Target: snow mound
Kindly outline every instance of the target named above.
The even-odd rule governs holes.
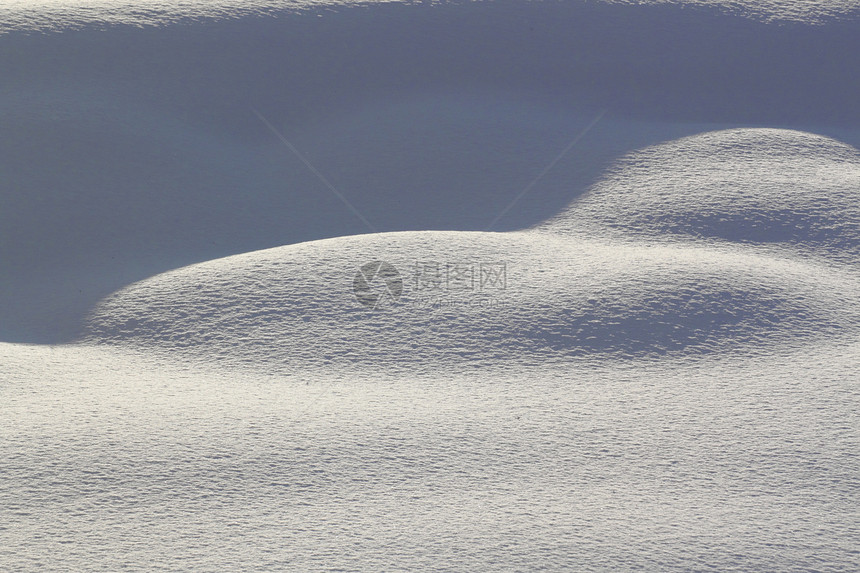
[[[102,302],[90,317],[87,341],[175,352],[188,358],[273,368],[348,367],[418,370],[448,366],[520,367],[579,357],[654,357],[679,353],[692,356],[734,349],[750,352],[807,343],[857,329],[857,301],[856,282],[812,266],[712,248],[620,246],[589,241],[573,241],[530,233],[404,232],[336,238],[244,254],[190,266],[134,284]]]
[[[853,147],[819,135],[783,129],[733,129],[707,133],[653,146],[627,155],[598,183],[564,212],[539,228],[557,233],[598,232],[661,239],[672,238],[705,239],[726,242],[778,246],[839,261],[857,261],[860,257],[860,153]]]
[[[135,281],[196,262],[278,246],[375,230],[520,230],[545,222],[592,185],[616,157],[651,144],[725,126],[764,125],[855,133],[846,139],[857,146],[859,75],[860,40],[855,21],[836,22],[826,14],[851,14],[849,3],[829,2],[533,2],[514,0],[430,2],[353,2],[346,0],[154,0],[148,1],[0,0],[0,205],[0,341],[59,344],[75,339],[82,318],[99,299]],[[339,202],[291,147],[366,215],[366,225]],[[769,23],[780,14],[804,22],[795,26]],[[504,211],[522,190],[530,190],[514,208]],[[768,18],[748,17],[756,8]]]

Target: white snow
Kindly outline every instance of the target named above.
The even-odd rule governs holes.
[[[337,238],[230,257],[169,272],[120,291],[95,308],[86,340],[168,351],[189,360],[221,361],[226,365],[290,372],[322,367],[442,373],[450,368],[479,370],[521,368],[528,370],[581,357],[602,359],[734,353],[755,354],[769,350],[855,339],[860,333],[860,292],[855,275],[815,265],[714,248],[629,246],[585,240],[558,240],[522,233],[404,232]],[[376,294],[385,297],[374,310],[360,305],[352,289],[358,264],[381,259],[397,268],[404,293],[390,301],[380,278],[375,280]],[[505,288],[486,279],[504,264]],[[465,281],[451,275],[459,270],[465,274]],[[439,281],[427,285],[430,273]]]
[[[137,1],[0,1],[0,569],[13,571],[452,570],[856,571],[860,434],[860,37],[857,2],[661,0],[534,2]]]
[[[540,227],[554,233],[607,233],[659,240],[685,238],[699,241],[716,240],[755,246],[779,246],[784,254],[807,253],[823,258],[839,260],[856,265],[860,258],[860,152],[853,147],[832,139],[804,132],[772,129],[734,129],[706,133],[639,150],[619,160],[609,175],[568,209]]]

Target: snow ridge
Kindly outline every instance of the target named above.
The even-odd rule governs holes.
[[[754,242],[758,213],[744,221],[745,209],[737,210],[738,221],[747,222],[752,234],[733,236],[739,243],[601,240],[587,237],[585,225],[574,234],[539,232],[513,233],[429,232],[378,233],[325,240],[238,255],[169,272],[128,287],[100,303],[89,320],[87,343],[129,346],[234,366],[247,365],[275,372],[324,367],[418,371],[450,367],[491,368],[531,365],[540,367],[580,359],[685,357],[769,353],[851,339],[860,333],[860,293],[857,276],[830,260],[792,257],[784,252],[761,251]],[[848,235],[855,221],[851,212],[827,213],[842,231],[843,244],[856,244],[857,234]],[[390,276],[361,276],[362,267],[378,260],[391,266]],[[676,204],[689,190],[678,187],[673,197],[660,196],[668,204]],[[608,216],[615,215],[611,202],[606,210],[593,209]],[[830,241],[825,244],[828,253],[839,253]]]
[[[536,228],[554,233],[571,234],[587,232],[654,240],[712,241],[745,244],[778,249],[785,255],[798,254],[856,264],[860,259],[860,152],[851,146],[823,136],[791,130],[743,128],[705,133],[641,149],[617,161],[607,176],[561,214]]]

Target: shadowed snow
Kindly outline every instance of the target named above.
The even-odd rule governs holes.
[[[770,129],[736,129],[702,134],[658,145],[629,154],[617,162],[603,180],[561,214],[537,228],[554,233],[626,236],[637,239],[664,240],[685,238],[690,241],[716,240],[753,245],[760,244],[782,248],[784,254],[793,252],[856,264],[860,261],[860,151],[830,138],[795,131]]]
[[[195,265],[132,285],[101,303],[92,316],[86,340],[169,352],[179,356],[286,372],[322,366],[390,371],[441,370],[466,366],[477,368],[538,366],[574,358],[602,355],[626,358],[709,354],[730,351],[752,354],[856,336],[860,330],[860,301],[856,277],[822,267],[729,251],[688,247],[640,247],[551,238],[527,233],[412,232],[353,236],[261,251]],[[381,259],[398,270],[403,293],[384,290],[385,277],[367,277],[382,298],[374,310],[361,305],[352,287],[359,265]],[[490,282],[488,274],[504,265],[504,285]]]
[[[857,543],[860,381],[860,36],[856,0],[607,0],[436,2],[0,0],[0,569],[94,571],[487,571],[860,571]]]

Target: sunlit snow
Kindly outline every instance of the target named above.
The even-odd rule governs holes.
[[[543,2],[147,1],[0,0],[0,571],[273,571],[857,571],[860,504],[860,7],[856,1],[580,0]]]

